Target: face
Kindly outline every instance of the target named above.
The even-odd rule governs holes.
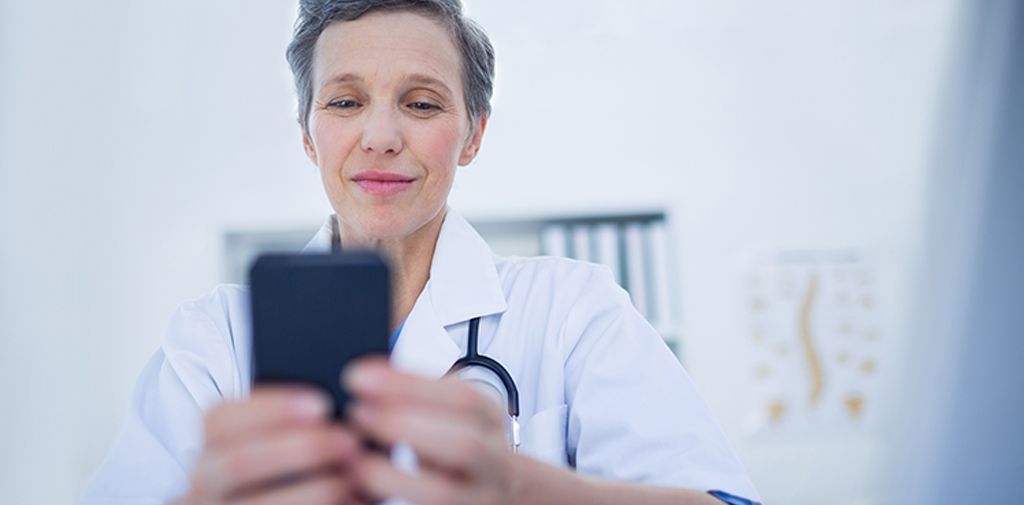
[[[454,179],[456,166],[468,164],[477,154],[485,124],[481,119],[474,129],[464,103],[460,56],[447,31],[433,20],[413,13],[377,13],[347,22],[335,22],[326,28],[317,42],[313,71],[313,98],[304,145],[309,158],[319,167],[326,193],[343,227],[369,240],[407,237],[433,221],[438,224]]]

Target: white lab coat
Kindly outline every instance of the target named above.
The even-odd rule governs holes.
[[[503,258],[493,255],[484,241],[459,214],[449,208],[438,239],[429,280],[408,317],[390,359],[395,367],[425,377],[440,378],[465,351],[469,319],[480,316],[479,350],[506,366],[520,389],[521,452],[552,464],[573,466],[579,472],[603,478],[706,490],[717,489],[755,500],[757,493],[703,398],[660,337],[631,304],[606,267],[562,258]],[[241,286],[218,286],[211,295],[180,305],[161,336],[161,347],[140,372],[113,446],[86,489],[82,504],[163,504],[183,494],[203,441],[201,424],[204,413],[221,402],[244,398],[250,391],[250,325],[248,289]],[[327,250],[331,231],[325,225],[306,249]]]

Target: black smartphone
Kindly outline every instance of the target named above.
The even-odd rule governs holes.
[[[382,258],[373,253],[341,253],[337,254],[280,254],[259,256],[250,271],[250,288],[252,323],[252,367],[254,383],[298,383],[312,385],[329,392],[334,401],[334,418],[342,419],[348,397],[340,384],[340,374],[349,361],[368,354],[388,354],[390,291],[388,268]]]

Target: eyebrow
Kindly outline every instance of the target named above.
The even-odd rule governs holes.
[[[416,73],[409,75],[405,80],[407,83],[430,86],[436,86],[443,92],[448,95],[453,96],[453,91],[442,81],[429,75]],[[337,75],[325,81],[323,85],[336,84],[359,83],[364,82],[364,79],[359,75],[351,73],[346,73]]]
[[[360,76],[350,73],[346,73],[331,77],[323,82],[321,87],[330,84],[343,84],[351,82],[362,82],[363,80]]]
[[[450,88],[443,82],[433,77],[423,74],[411,74],[406,80],[411,83],[415,84],[437,86],[445,93],[452,96],[454,94]]]

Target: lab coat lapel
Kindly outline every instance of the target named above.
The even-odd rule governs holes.
[[[428,290],[424,289],[405,322],[402,332],[391,353],[390,360],[395,367],[403,371],[431,379],[441,378],[460,355],[460,349],[451,339],[438,318]]]
[[[495,265],[494,256],[485,242],[465,220],[454,209],[449,209],[438,239],[431,269],[431,278],[426,287],[430,292],[441,324],[447,326],[471,319],[505,311],[507,306]]]
[[[457,212],[449,208],[440,232],[431,267],[430,278],[404,325],[402,333],[391,354],[391,361],[397,368],[428,378],[441,378],[463,352],[444,328],[473,318],[503,312],[507,306],[490,249],[483,240]]]

